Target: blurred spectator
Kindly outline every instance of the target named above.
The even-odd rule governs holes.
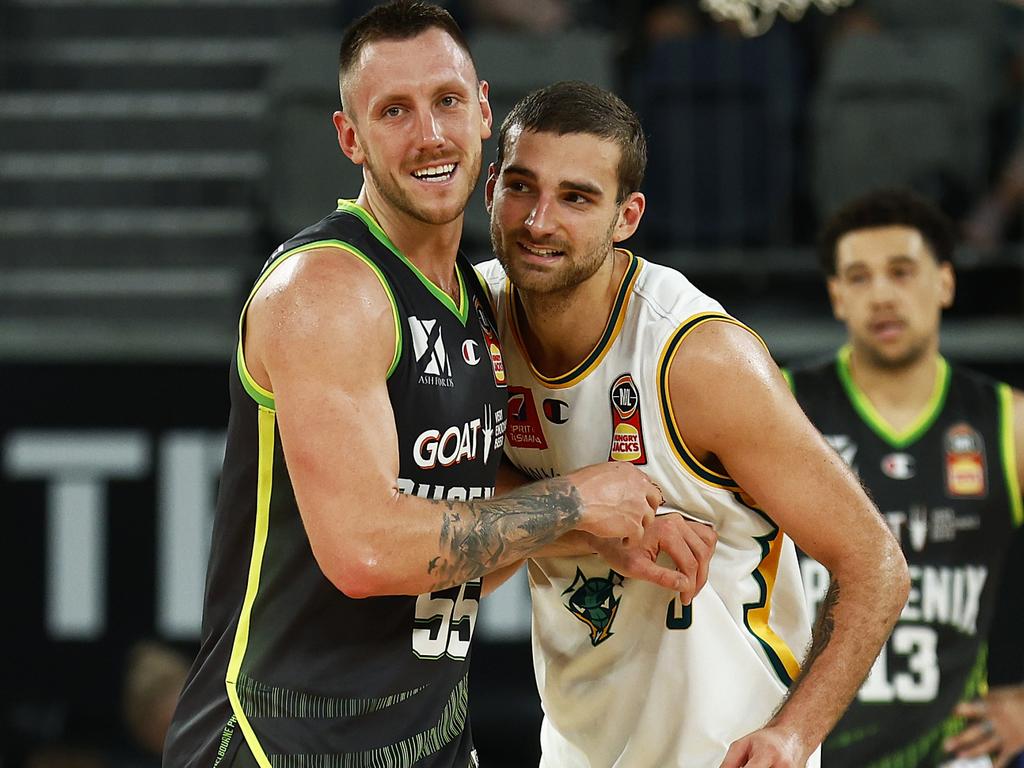
[[[1019,227],[1024,214],[1024,136],[1020,144],[1007,163],[995,186],[983,196],[966,220],[964,226],[964,235],[971,244],[980,247],[993,247],[1002,243],[1006,232],[1015,224]]]
[[[164,741],[178,697],[188,672],[188,659],[173,649],[157,642],[139,642],[129,652],[126,663],[122,694],[122,713],[125,726],[134,743],[119,755],[118,766],[140,768],[144,766],[159,766]]]

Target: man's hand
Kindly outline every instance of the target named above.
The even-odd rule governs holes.
[[[661,491],[645,474],[629,463],[613,461],[588,466],[564,476],[565,480],[572,484],[582,505],[581,518],[575,527],[597,537],[625,539],[639,541],[643,538],[644,528],[654,517],[654,513],[664,500]]]
[[[709,564],[717,542],[717,534],[709,525],[687,519],[678,513],[659,514],[647,525],[639,544],[626,544],[620,540],[594,538],[593,543],[598,553],[619,573],[625,576],[646,581],[679,593],[681,604],[688,605],[707,582]],[[661,551],[666,552],[675,564],[676,570],[655,563]]]
[[[777,726],[769,725],[738,740],[731,745],[720,768],[803,768],[816,746],[809,749],[804,745],[795,733]]]
[[[960,703],[955,710],[956,714],[969,720],[967,727],[960,733],[946,741],[945,749],[959,758],[969,758],[992,754],[995,768],[1003,768],[1014,757],[1024,749],[1024,685],[993,688],[984,699]]]

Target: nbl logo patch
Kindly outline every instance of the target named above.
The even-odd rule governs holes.
[[[438,319],[421,319],[411,315],[409,322],[419,383],[451,387],[453,384],[450,363],[441,332],[441,325]]]
[[[631,375],[627,373],[618,377],[611,387],[610,396],[612,415],[612,437],[609,460],[622,461],[641,465],[646,463],[641,416],[639,408],[639,394]]]
[[[948,495],[959,497],[963,496],[982,497],[987,494],[987,478],[984,443],[981,435],[967,423],[962,422],[953,426],[946,432],[944,441],[947,488]]]

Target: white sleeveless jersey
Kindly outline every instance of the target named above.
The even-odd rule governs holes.
[[[514,293],[497,261],[478,266],[494,297],[510,392],[505,451],[518,468],[535,478],[564,474],[579,467],[612,459],[637,463],[662,488],[667,504],[713,526],[719,538],[707,585],[689,607],[681,606],[674,593],[642,581],[621,578],[598,556],[533,559],[528,565],[533,609],[533,647],[536,676],[545,715],[541,735],[544,768],[717,768],[732,742],[764,725],[780,704],[809,644],[810,631],[793,544],[765,514],[747,505],[733,480],[698,463],[683,445],[666,400],[667,374],[677,349],[691,329],[707,321],[736,322],[678,272],[628,255],[629,262],[602,339],[576,369],[555,378],[542,377],[530,364],[511,308]]]

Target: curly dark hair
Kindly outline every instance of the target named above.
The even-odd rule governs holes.
[[[847,203],[832,215],[824,224],[819,238],[818,253],[820,265],[827,276],[836,276],[836,247],[840,239],[850,232],[870,228],[890,226],[906,226],[918,231],[927,243],[938,262],[952,262],[957,238],[950,220],[932,203],[907,189],[899,188],[887,188],[870,192]]]

